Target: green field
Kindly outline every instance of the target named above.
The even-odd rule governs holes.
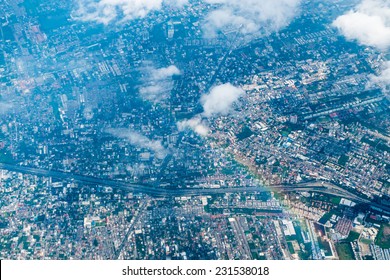
[[[344,155],[340,156],[340,157],[338,161],[338,164],[342,166],[345,166],[348,161],[349,161],[349,157],[345,155]]]
[[[359,242],[360,240],[360,242],[368,245],[372,244],[373,241],[369,239],[364,238],[360,238]]]
[[[360,234],[360,233],[354,231],[350,231],[349,235],[346,239],[342,240],[346,242],[351,242],[357,240],[359,238]]]
[[[354,256],[350,243],[337,243],[335,244],[336,250],[340,260],[353,260],[355,259]]]
[[[289,254],[294,254],[295,252],[294,247],[293,249],[293,244],[291,242],[287,242],[289,252],[291,253]]]
[[[12,155],[11,156],[10,152],[6,151],[1,151],[0,154],[0,162],[5,163],[12,163],[10,164],[14,163],[14,161]]]
[[[327,221],[332,217],[332,213],[328,212],[326,212],[320,219],[318,222],[321,224],[326,224]]]
[[[318,242],[320,249],[324,250],[326,256],[332,256],[332,253],[329,242],[324,239],[320,237],[318,237]]]
[[[382,225],[379,231],[375,241],[375,244],[385,249],[390,249],[390,225]]]

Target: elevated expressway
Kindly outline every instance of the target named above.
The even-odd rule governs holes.
[[[316,192],[328,194],[346,198],[359,203],[365,203],[383,210],[390,213],[390,207],[373,202],[369,199],[347,190],[328,182],[322,181],[316,181],[290,185],[274,185],[267,187],[260,186],[242,187],[214,188],[201,188],[197,187],[189,188],[176,188],[170,189],[159,187],[154,185],[137,182],[128,182],[75,174],[67,172],[49,170],[9,164],[4,163],[0,163],[0,169],[9,171],[45,177],[50,177],[60,179],[66,181],[79,183],[87,185],[95,185],[108,186],[113,188],[120,189],[130,192],[147,194],[153,197],[175,197],[182,196],[205,195],[232,193],[250,193],[270,191],[281,192],[291,192],[295,191],[302,192]]]

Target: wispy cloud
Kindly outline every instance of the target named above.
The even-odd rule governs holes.
[[[231,110],[233,105],[245,92],[241,89],[236,87],[229,83],[227,83],[215,87],[211,89],[210,93],[202,95],[200,101],[203,107],[203,113],[201,113],[188,120],[185,120],[177,123],[178,129],[181,130],[188,128],[192,129],[193,131],[202,136],[207,136],[209,132],[209,129],[206,123],[206,120],[211,117],[215,117],[221,115],[225,115],[229,114]]]
[[[84,21],[88,21],[105,24],[106,25],[115,20],[119,22],[124,22],[139,18],[144,18],[151,12],[161,10],[164,5],[180,7],[187,3],[187,0],[76,0],[77,6],[76,10],[73,13],[73,17],[78,20]]]
[[[114,136],[120,138],[127,140],[131,145],[138,147],[147,149],[155,153],[155,154],[158,158],[162,158],[166,156],[167,152],[160,141],[154,140],[152,140],[138,132],[135,131],[131,129],[121,128],[109,128],[111,129],[107,129],[107,133],[109,133]]]
[[[172,65],[165,68],[155,68],[151,66],[147,66],[142,70],[140,70],[144,72],[144,77],[141,82],[142,82],[142,86],[139,88],[139,92],[142,98],[154,102],[158,102],[168,97],[173,87],[173,81],[172,77],[176,76],[181,74],[181,72],[176,66]]]
[[[165,68],[154,69],[151,71],[151,75],[154,80],[161,80],[169,78],[175,75],[180,75],[181,73],[179,69],[174,65],[172,65]]]
[[[205,0],[205,2],[218,5],[218,7],[207,15],[204,25],[204,32],[207,37],[215,37],[219,32],[233,29],[238,30],[241,34],[258,36],[274,32],[288,25],[298,12],[301,0],[222,0]]]
[[[177,125],[179,131],[182,131],[188,128],[189,128],[201,136],[207,136],[209,132],[210,129],[209,128],[205,122],[205,120],[202,120],[201,114],[196,116],[190,119],[178,122]]]
[[[216,5],[212,11],[207,14],[203,26],[205,37],[215,37],[219,32],[234,29],[239,30],[240,34],[258,36],[270,33],[278,30],[288,25],[298,12],[301,0],[203,0],[203,2]],[[73,18],[80,21],[101,23],[107,25],[111,23],[125,23],[131,20],[145,17],[152,12],[159,11],[166,7],[181,8],[189,3],[189,0],[74,0],[77,8],[72,13]]]
[[[0,104],[0,116],[1,114],[5,114],[8,113],[13,107],[14,109],[14,105],[12,103],[6,102],[1,101]]]
[[[377,85],[384,87],[390,85],[390,61],[386,61],[383,66],[381,71],[380,75],[376,76],[377,75],[370,75],[370,79],[369,84],[368,86]]]

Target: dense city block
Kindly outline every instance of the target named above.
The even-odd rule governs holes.
[[[0,259],[232,259],[236,260],[323,259],[390,260],[390,35],[379,42],[365,41],[344,33],[343,18],[358,10],[371,16],[381,7],[384,19],[383,27],[390,34],[390,5],[383,0],[343,1],[275,1],[175,0],[154,1],[136,6],[135,1],[45,0],[14,0],[0,2]],[[229,22],[223,22],[222,12],[232,17]],[[266,5],[283,5],[275,10]]]

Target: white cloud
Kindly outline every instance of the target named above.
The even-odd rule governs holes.
[[[153,69],[151,74],[152,74],[153,79],[157,80],[166,79],[176,75],[180,75],[181,73],[179,69],[174,65],[172,65],[170,66],[165,68]]]
[[[90,21],[100,23],[107,25],[114,20],[126,21],[146,17],[151,12],[161,10],[164,4],[165,5],[180,7],[187,3],[189,0],[77,0],[77,4],[78,8],[74,11],[73,16],[75,19],[83,21]]]
[[[203,107],[204,111],[203,116],[210,117],[216,115],[223,115],[228,114],[230,110],[233,103],[237,101],[240,96],[244,94],[243,90],[228,83],[221,85],[217,86],[211,89],[210,94],[202,95],[201,99],[201,103]]]
[[[140,95],[145,99],[154,102],[158,102],[168,97],[173,87],[173,82],[172,77],[182,74],[176,66],[172,65],[165,68],[159,68],[157,69],[150,66],[145,67],[142,71],[144,72],[145,78],[142,80],[143,84],[139,90]]]
[[[355,9],[337,18],[333,23],[334,26],[338,28],[341,33],[349,40],[356,40],[361,44],[378,48],[384,50],[390,47],[390,1],[386,0],[363,0]]]
[[[363,45],[375,47],[383,51],[389,50],[390,46],[390,1],[386,0],[363,0],[356,8],[343,15],[338,17],[333,23],[333,26],[337,27],[341,33],[343,35],[349,40],[354,40]],[[390,85],[390,60],[384,63],[383,70],[379,76],[371,75],[368,86],[377,85],[383,86]]]
[[[191,119],[182,121],[177,123],[177,124],[179,131],[182,131],[188,128],[192,129],[193,131],[201,136],[207,136],[209,132],[209,129],[207,125],[206,125],[199,114]]]
[[[203,107],[203,113],[201,113],[188,120],[185,120],[177,123],[178,129],[181,131],[187,128],[189,128],[201,136],[207,136],[210,130],[206,123],[205,123],[208,118],[228,114],[231,110],[233,104],[244,94],[243,90],[230,84],[231,83],[226,83],[212,88],[209,94],[202,95],[200,101]]]
[[[164,3],[169,6],[180,7],[184,6],[184,5],[188,4],[189,0],[166,0]]]
[[[209,37],[215,36],[219,31],[223,31],[227,29],[236,29],[240,28],[240,32],[244,35],[258,33],[258,35],[276,31],[288,25],[297,12],[301,0],[203,0],[203,2],[216,5],[217,9],[212,11],[206,16],[204,28],[205,35]],[[189,0],[75,0],[77,8],[72,13],[73,18],[81,21],[102,23],[106,25],[114,21],[122,23],[131,20],[145,17],[152,12],[162,10],[164,6],[180,8],[189,3]]]
[[[147,100],[156,102],[160,101],[166,97],[167,93],[167,89],[171,88],[172,84],[168,82],[164,82],[164,83],[157,84],[144,86],[139,89],[139,92],[142,97]]]
[[[109,128],[111,129],[107,129],[107,132],[116,137],[125,139],[126,140],[132,145],[138,147],[147,149],[154,152],[158,158],[162,158],[166,156],[167,152],[160,141],[154,140],[152,140],[141,134],[135,131],[130,129],[120,128]]]
[[[173,83],[172,76],[182,75],[180,71],[174,64],[165,68],[159,68],[157,69],[151,66],[146,66],[143,70],[145,78],[142,81],[142,85],[139,90],[140,95],[145,99],[154,102],[158,102],[168,97],[173,87]]]
[[[380,75],[379,76],[371,75],[370,77],[370,81],[368,86],[375,85],[379,85],[385,87],[388,85],[390,85],[390,61],[386,61],[383,66],[383,68]]]
[[[218,32],[232,29],[239,30],[241,34],[259,36],[280,30],[282,28],[288,25],[295,15],[297,14],[299,5],[301,0],[222,0],[205,0],[205,2],[212,4],[217,4],[218,8],[207,15],[204,26],[204,32],[207,37],[212,37],[216,36]]]

